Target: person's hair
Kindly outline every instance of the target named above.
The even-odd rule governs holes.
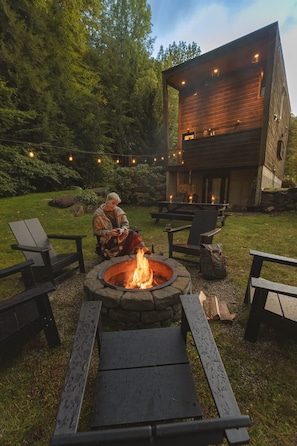
[[[106,198],[106,201],[111,201],[113,200],[118,202],[119,204],[121,201],[121,200],[118,194],[114,192],[112,192],[108,194]]]

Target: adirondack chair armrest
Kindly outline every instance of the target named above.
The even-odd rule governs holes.
[[[186,340],[186,332],[191,332],[202,366],[220,418],[229,417],[238,417],[242,416],[236,400],[226,371],[216,344],[214,339],[202,305],[197,294],[191,295],[180,295],[182,306],[182,324],[181,329]],[[249,436],[245,428],[238,429],[227,429],[226,434],[229,444],[239,445],[249,443]]]
[[[76,247],[77,252],[80,258],[81,271],[84,271],[83,261],[82,246],[82,239],[87,236],[85,235],[72,235],[52,234],[47,234],[47,236],[50,240],[51,239],[70,240],[75,241]]]
[[[51,249],[49,248],[41,247],[31,246],[16,244],[12,244],[11,247],[13,249],[18,250],[31,252],[44,253],[49,251]]]
[[[220,229],[222,228],[214,228],[213,230],[200,234],[201,240],[202,243],[206,243],[208,238],[213,236],[222,230]]]
[[[250,286],[252,276],[253,277],[260,277],[262,268],[264,262],[267,262],[297,267],[297,259],[278,255],[260,251],[250,249],[250,253],[253,257],[246,289],[244,299],[244,303],[248,305],[252,304],[251,303],[251,299]]]
[[[250,255],[257,257],[263,261],[268,261],[273,263],[277,263],[292,266],[297,266],[297,259],[278,255],[259,251],[255,250],[250,250]]]
[[[190,229],[192,225],[184,225],[186,226],[182,226],[174,228],[169,228],[164,230],[164,232],[171,233],[173,233],[188,229]]]
[[[102,303],[99,301],[84,301],[82,304],[73,343],[71,355],[69,362],[57,416],[57,419],[53,438],[60,435],[64,437],[69,434],[75,434],[77,431],[81,409],[85,392],[89,369],[96,339],[98,350],[100,345],[100,330],[101,324],[100,319],[100,315]],[[55,444],[52,439],[51,444]]]
[[[8,308],[16,307],[20,304],[23,304],[33,299],[35,299],[44,294],[55,290],[55,286],[51,282],[48,282],[32,287],[16,295],[6,299],[0,303],[0,313]]]
[[[47,237],[50,238],[56,239],[75,240],[80,240],[85,237],[87,236],[85,235],[70,235],[52,234],[47,234]]]
[[[34,263],[31,259],[6,268],[1,269],[0,272],[0,279],[6,277],[16,274],[30,268],[30,266]]]
[[[263,278],[258,278],[252,277],[251,280],[251,286],[255,288],[259,288],[273,292],[279,294],[283,294],[292,297],[297,297],[297,287],[295,286],[288,285],[271,281],[268,280]]]

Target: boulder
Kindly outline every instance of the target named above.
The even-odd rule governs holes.
[[[78,198],[74,195],[64,195],[57,197],[48,202],[50,206],[52,206],[60,208],[67,208],[72,206],[76,203],[77,199]]]

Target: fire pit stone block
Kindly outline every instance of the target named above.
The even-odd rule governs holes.
[[[135,299],[135,292],[130,292],[128,291],[123,294],[120,304],[121,308],[128,310],[135,310],[144,311],[153,310],[154,308],[154,301],[151,291],[141,290],[141,292],[137,293],[137,299]]]

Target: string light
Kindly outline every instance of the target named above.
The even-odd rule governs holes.
[[[121,164],[121,159],[131,159],[131,163],[131,164],[136,165],[142,162],[147,163],[151,159],[153,163],[160,162],[164,162],[165,158],[165,154],[139,155],[136,157],[131,158],[131,154],[121,154],[117,153],[105,152],[104,155],[113,158],[117,164]],[[46,143],[32,143],[27,141],[23,141],[10,138],[0,138],[0,142],[7,142],[19,145],[26,145],[34,147],[40,149],[52,149],[63,150],[69,153],[69,148],[61,146],[56,146]],[[71,148],[71,152],[68,156],[68,161],[70,162],[74,161],[74,155],[80,153],[85,155],[89,155],[96,156],[96,152],[92,151],[88,151],[80,150],[75,148]],[[35,154],[32,148],[28,152],[28,156],[31,158],[35,158]],[[103,164],[104,160],[103,156],[95,159],[98,164]]]

